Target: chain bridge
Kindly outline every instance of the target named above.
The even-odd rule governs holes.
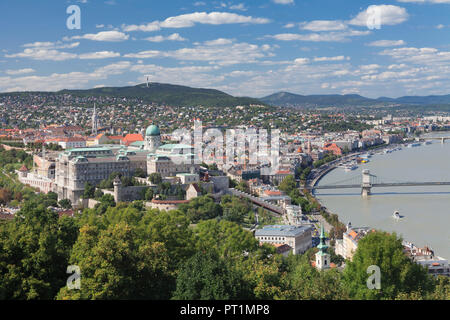
[[[395,187],[418,186],[450,186],[450,181],[440,181],[418,182],[409,182],[389,181],[389,179],[384,179],[378,176],[371,174],[369,170],[362,170],[362,175],[355,175],[343,180],[334,182],[333,184],[327,185],[318,185],[307,187],[311,190],[341,189],[360,188],[362,196],[365,197],[370,196],[372,188],[379,187]]]

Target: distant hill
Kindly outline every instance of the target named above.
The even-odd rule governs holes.
[[[36,94],[50,95],[59,94],[70,94],[76,96],[105,96],[141,99],[147,103],[153,103],[170,105],[175,106],[197,106],[201,105],[206,106],[221,107],[258,104],[275,106],[288,107],[296,106],[303,107],[350,107],[354,106],[359,107],[379,106],[396,104],[406,106],[412,106],[443,107],[450,110],[450,95],[416,96],[406,96],[398,98],[381,97],[377,99],[373,99],[354,94],[340,95],[336,94],[324,95],[302,95],[285,92],[279,92],[262,98],[240,97],[235,97],[221,91],[213,89],[194,88],[185,86],[159,83],[150,83],[148,88],[146,84],[123,87],[108,87],[80,90],[63,90],[56,92],[18,92],[0,93],[0,96],[7,95],[26,95],[31,93]]]
[[[354,94],[344,95],[300,95],[287,92],[279,92],[260,99],[262,101],[268,104],[278,106],[316,106],[320,107],[339,106],[364,106],[390,104],[415,105],[446,105],[450,104],[450,95],[432,96],[406,96],[398,98],[381,97],[377,99],[373,99]]]
[[[440,104],[450,104],[450,95],[433,95],[429,96],[406,96],[394,99],[385,97],[381,97],[376,100],[380,101],[389,102],[403,104],[417,104],[421,105]]]
[[[166,104],[176,106],[197,106],[199,105],[220,107],[244,105],[257,104],[265,104],[258,99],[246,97],[234,97],[221,91],[212,89],[200,89],[177,85],[154,83],[150,83],[148,88],[146,84],[141,84],[136,86],[122,87],[107,87],[83,90],[64,90],[57,92],[60,94],[69,94],[81,96],[109,96],[131,98],[138,98],[150,103]]]
[[[359,95],[354,94],[344,95],[306,95],[308,96],[294,94],[286,92],[279,92],[266,97],[259,99],[262,101],[269,104],[279,106],[319,106],[323,107],[334,106],[339,106],[370,105],[379,104],[380,102],[376,100],[363,97]]]

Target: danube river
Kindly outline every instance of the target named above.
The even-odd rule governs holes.
[[[343,223],[351,222],[353,226],[366,226],[390,232],[396,232],[406,240],[411,242],[420,247],[427,245],[433,249],[436,255],[450,259],[450,186],[434,186],[430,187],[408,187],[372,188],[372,196],[366,199],[361,198],[360,189],[317,190],[316,197],[330,211],[337,214]],[[376,154],[371,157],[369,163],[358,165],[358,169],[348,172],[341,168],[335,169],[322,178],[318,185],[328,185],[361,175],[363,169],[369,169],[371,174],[375,175],[384,182],[405,182],[450,181],[450,139],[443,144],[439,141],[434,140],[432,144],[409,148],[402,146],[402,150],[386,154]],[[394,211],[399,211],[402,219],[396,221],[393,217]],[[436,134],[442,136],[449,134]],[[353,181],[346,184],[354,184]]]

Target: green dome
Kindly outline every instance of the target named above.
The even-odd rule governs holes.
[[[154,125],[150,125],[147,129],[146,132],[146,136],[158,136],[160,135],[160,131],[158,127],[159,126]]]

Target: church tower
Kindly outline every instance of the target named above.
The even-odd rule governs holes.
[[[96,110],[96,106],[94,102],[94,108],[92,118],[92,134],[96,136],[97,136],[98,132],[98,118]]]
[[[320,239],[320,243],[318,246],[319,251],[317,252],[315,257],[316,263],[315,267],[319,270],[323,270],[331,268],[330,267],[330,256],[327,252],[328,245],[327,247],[326,243],[326,239],[324,229],[322,224],[321,228]]]
[[[151,152],[149,153],[155,153],[156,151],[159,147],[161,143],[160,131],[158,127],[155,125],[151,125],[146,129],[145,136],[145,149],[149,151]]]

